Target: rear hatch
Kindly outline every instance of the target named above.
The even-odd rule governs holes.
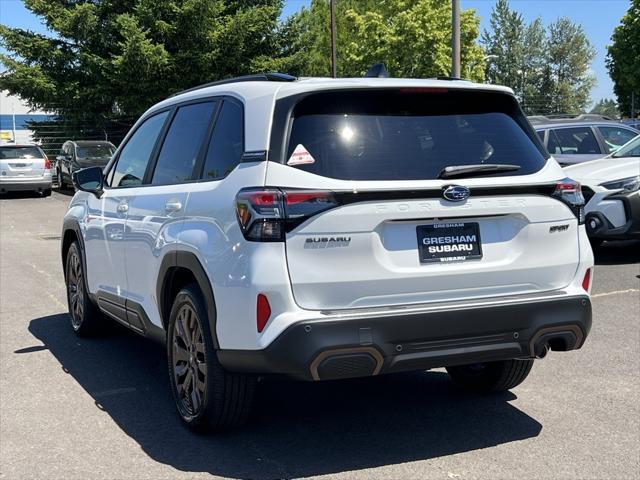
[[[320,93],[305,97],[292,110],[289,133],[285,133],[282,163],[269,162],[265,184],[280,189],[286,214],[286,254],[294,298],[301,308],[323,310],[378,307],[429,302],[453,301],[551,291],[563,288],[573,280],[578,264],[578,222],[571,208],[554,196],[570,190],[572,183],[556,185],[564,175],[554,161],[547,161],[542,147],[511,94],[443,89],[403,89]],[[455,171],[443,174],[447,167],[461,167]]]
[[[45,160],[42,151],[36,146],[4,145],[0,147],[0,180],[10,180],[34,178],[38,178],[44,176],[45,164]]]

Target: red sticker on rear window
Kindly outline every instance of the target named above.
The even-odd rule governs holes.
[[[294,165],[311,164],[315,163],[315,159],[307,150],[302,144],[298,144],[291,155],[287,162],[287,165],[294,166]]]

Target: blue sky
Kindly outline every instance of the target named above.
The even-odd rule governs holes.
[[[597,56],[591,65],[598,83],[592,92],[592,98],[595,102],[601,98],[613,98],[613,86],[605,66],[606,46],[609,42],[613,30],[630,6],[630,0],[510,0],[510,7],[522,13],[527,22],[539,17],[546,25],[563,15],[583,25],[588,37],[597,50]],[[42,32],[47,30],[36,17],[30,13],[19,0],[0,0],[0,23]],[[462,8],[474,8],[481,19],[481,30],[489,27],[488,19],[495,0],[461,0]],[[285,0],[283,16],[287,16],[310,3],[310,0]]]

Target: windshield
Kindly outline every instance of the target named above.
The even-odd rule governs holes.
[[[94,144],[96,145],[80,146],[76,146],[76,153],[77,157],[81,158],[102,157],[108,157],[112,156],[115,151],[115,147],[110,144]]]
[[[545,163],[545,157],[531,137],[536,137],[532,130],[528,134],[518,122],[518,115],[522,115],[513,100],[507,95],[499,94],[441,90],[431,93],[421,89],[402,89],[398,91],[341,92],[318,94],[302,100],[296,107],[285,160],[288,165],[316,174],[334,178],[352,180],[408,180],[435,179],[444,167],[491,164],[519,166],[518,171],[490,172],[492,176],[529,174],[538,171]]]
[[[640,157],[640,134],[632,140],[618,149],[611,157],[617,158],[624,157]]]
[[[0,147],[0,159],[22,159],[39,158],[43,158],[42,153],[39,148],[34,146],[16,147],[4,147]]]

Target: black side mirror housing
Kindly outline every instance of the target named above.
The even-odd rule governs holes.
[[[78,190],[84,191],[95,194],[99,199],[102,195],[104,184],[104,177],[102,167],[89,167],[75,171],[72,175],[73,183]]]

